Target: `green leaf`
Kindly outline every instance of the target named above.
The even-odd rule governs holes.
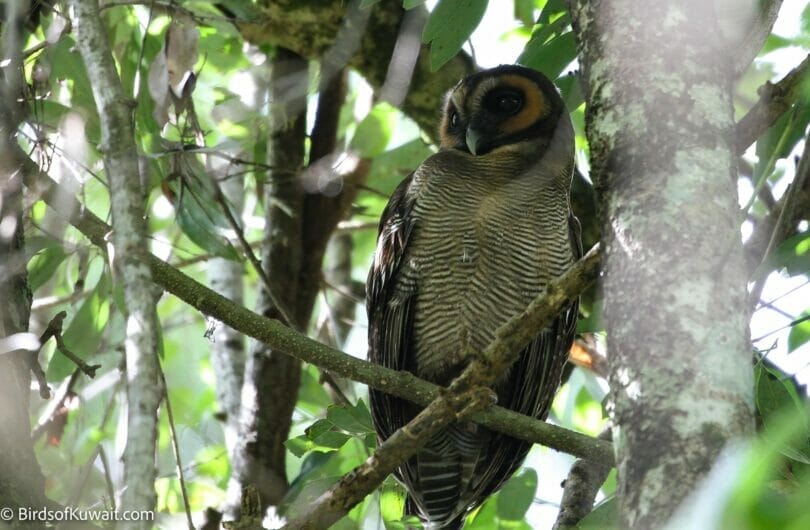
[[[611,497],[604,500],[600,503],[587,515],[577,524],[576,528],[583,530],[613,530],[619,528],[618,509],[617,503],[615,497]]]
[[[402,486],[390,477],[384,482],[380,492],[380,513],[387,530],[393,530],[395,528],[404,530],[404,525],[400,522],[403,516],[406,494]]]
[[[804,133],[810,120],[810,103],[805,95],[792,109],[784,114],[757,140],[756,149],[758,160],[754,168],[753,181],[760,182],[762,178],[767,178],[773,169],[776,160],[787,157],[791,153],[797,142],[804,137]]]
[[[810,339],[810,318],[793,325],[788,337],[787,352],[791,353],[807,343]],[[798,319],[810,317],[810,310],[805,310]]]
[[[416,139],[384,152],[374,158],[368,176],[368,182],[374,189],[390,195],[405,176],[417,168],[425,159],[433,154],[433,150],[420,139]]]
[[[425,3],[426,0],[404,0],[403,3],[403,8],[407,10],[409,10],[419,6]]]
[[[573,32],[567,32],[543,43],[538,39],[531,39],[517,61],[519,64],[536,69],[552,79],[558,77],[562,72],[576,57],[576,42]]]
[[[464,527],[464,530],[491,530],[498,527],[496,520],[497,510],[497,495],[495,498],[491,497],[476,511],[468,517],[468,519]]]
[[[756,280],[762,278],[771,272],[785,268],[790,275],[793,276],[810,272],[810,230],[793,236],[787,239],[772,253],[759,266],[752,275],[752,280]]]
[[[326,419],[319,419],[305,430],[305,434],[285,441],[285,446],[294,454],[299,457],[308,452],[312,451],[329,452],[334,451],[340,448],[352,437],[348,434],[335,430],[334,424],[330,421]]]
[[[194,155],[188,154],[177,155],[176,165],[182,170],[182,177],[179,173],[168,185],[177,199],[175,205],[177,222],[182,231],[199,247],[214,255],[233,260],[239,260],[238,254],[222,232],[229,229],[229,225],[218,203],[215,199],[210,177]]]
[[[66,346],[71,352],[84,360],[89,359],[99,348],[110,313],[109,288],[109,281],[107,275],[103,275],[93,290],[73,317],[63,334],[63,339]],[[76,366],[73,362],[60,352],[56,351],[48,366],[47,373],[47,380],[52,382],[61,380],[68,376],[75,370]]]
[[[369,8],[374,5],[378,3],[379,3],[380,0],[362,0],[360,4],[360,8],[363,9]]]
[[[547,24],[557,17],[559,17],[561,13],[567,13],[564,0],[548,0],[543,8],[539,17],[538,18],[538,24]]]
[[[790,39],[785,38],[775,34],[770,34],[767,38],[763,47],[760,53],[762,55],[778,49],[794,45],[794,42]]]
[[[570,18],[564,13],[561,17],[557,18],[552,22],[539,22],[533,27],[529,42],[526,45],[527,49],[530,43],[533,46],[539,46],[547,42],[551,37],[563,34],[570,24]]]
[[[350,148],[355,151],[363,158],[372,158],[384,152],[389,141],[396,123],[397,115],[397,109],[386,103],[378,103],[360,123],[357,127],[354,135],[350,143]]]
[[[515,19],[519,20],[523,25],[531,27],[534,23],[534,0],[514,0],[514,15]]]
[[[810,4],[807,4],[803,10],[801,16],[801,32],[806,35],[810,35]]]
[[[534,469],[526,468],[518,475],[513,476],[504,486],[499,493],[497,500],[497,515],[499,519],[507,521],[522,521],[525,515],[532,503],[536,492],[538,480],[536,471]]]
[[[580,83],[577,75],[573,73],[556,78],[555,83],[560,90],[565,105],[569,112],[574,112],[578,107],[584,103],[584,97],[582,93]]]
[[[34,292],[51,278],[59,266],[68,255],[61,246],[53,246],[43,250],[32,257],[28,264],[28,280],[31,291]]]
[[[358,400],[358,402],[355,406],[351,407],[340,405],[333,405],[328,408],[327,413],[327,419],[333,423],[333,425],[351,434],[366,434],[375,432],[372,424],[370,412],[362,400]]]
[[[425,44],[430,44],[430,62],[431,70],[435,71],[457,54],[463,45],[479,24],[486,10],[488,0],[440,0],[431,13],[423,32],[422,39]]]
[[[773,416],[778,412],[789,406],[795,406],[797,410],[802,411],[804,406],[791,377],[787,374],[783,373],[774,367],[767,365],[765,361],[755,364],[755,380],[756,384],[755,399],[757,410],[764,424],[768,426]]]
[[[47,48],[52,69],[51,78],[62,80],[66,79],[72,81],[71,100],[71,107],[77,106],[95,114],[95,105],[90,84],[83,61],[79,55],[75,42],[70,36],[64,36],[53,46]]]

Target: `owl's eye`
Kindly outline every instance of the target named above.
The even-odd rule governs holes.
[[[485,103],[489,110],[504,115],[511,115],[519,111],[523,105],[523,96],[519,92],[511,90],[498,91],[493,93],[487,98]]]
[[[459,124],[460,119],[457,112],[455,111],[451,111],[450,120],[450,127],[452,128],[456,128]]]

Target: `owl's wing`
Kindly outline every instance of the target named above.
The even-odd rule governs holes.
[[[413,177],[412,173],[401,182],[394,192],[384,211],[380,222],[378,240],[373,263],[367,281],[366,289],[369,332],[369,360],[395,370],[407,370],[411,343],[415,294],[415,286],[409,289],[397,288],[397,279],[414,225],[414,220],[411,214],[414,201],[413,195],[408,193]],[[375,429],[383,441],[419,413],[415,404],[370,388],[370,408]]]
[[[574,339],[578,314],[578,300],[562,311],[547,329],[540,333],[524,350],[510,372],[506,383],[499,388],[499,405],[539,419],[545,419],[557,390],[570,347]],[[489,450],[478,461],[476,475],[481,478],[477,483],[478,498],[485,499],[499,488],[521,465],[531,446],[528,442],[515,439],[499,433],[492,433],[493,438],[488,445]],[[568,220],[570,241],[575,261],[583,256],[579,220],[571,213]]]

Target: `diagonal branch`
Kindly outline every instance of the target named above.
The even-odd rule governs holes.
[[[544,292],[539,294],[523,312],[512,318],[497,330],[495,337],[480,356],[476,357],[450,385],[448,389],[442,393],[413,420],[395,432],[391,437],[381,444],[374,455],[341,479],[338,483],[320,497],[306,515],[287,524],[282,530],[314,530],[328,527],[343,516],[373,490],[406,459],[413,455],[439,431],[450,423],[486,405],[489,388],[517,359],[522,349],[536,336],[537,330],[547,327],[558,313],[599,277],[600,248],[596,245],[564,275],[550,283]]]
[[[440,393],[440,387],[406,372],[399,372],[356,358],[304,336],[274,320],[259,315],[225,298],[152,255],[148,255],[146,259],[150,267],[154,281],[166,290],[205,314],[216,318],[234,329],[304,361],[380,390],[423,406],[429,405]],[[609,443],[495,406],[472,414],[470,420],[492,430],[598,462],[613,462],[613,453]],[[26,182],[29,188],[37,187],[43,200],[100,248],[106,248],[105,238],[111,227],[81,206],[77,200],[59,200],[59,185],[40,171],[33,162],[20,151],[19,158],[26,174]],[[595,253],[580,273],[592,280],[598,268],[602,253]]]
[[[736,151],[739,156],[763,133],[776,122],[779,117],[787,111],[800,96],[810,80],[810,53],[800,64],[779,81],[775,83],[767,82],[758,89],[760,99],[738,122],[736,126]]]

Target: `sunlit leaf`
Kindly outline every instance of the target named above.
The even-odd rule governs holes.
[[[524,469],[521,473],[512,477],[504,486],[499,493],[497,503],[497,515],[499,519],[510,521],[522,521],[533,501],[537,487],[538,479],[535,469]]]
[[[567,32],[546,42],[541,42],[537,39],[531,39],[517,61],[519,64],[536,69],[552,79],[558,77],[563,71],[576,57],[576,42],[573,32]]]
[[[577,528],[581,530],[613,530],[619,528],[618,509],[618,505],[615,497],[611,497],[601,502],[586,516],[578,523]]]
[[[792,326],[788,338],[788,353],[793,352],[807,343],[810,339],[810,311],[805,311],[799,318],[799,320],[808,316],[808,318]]]
[[[409,10],[419,6],[425,3],[426,0],[403,0],[403,8],[407,10]]]
[[[459,52],[464,43],[474,31],[482,19],[487,6],[488,0],[440,0],[431,13],[422,35],[422,41],[430,46],[430,64],[433,71],[437,70]]]
[[[388,144],[395,125],[397,112],[395,108],[386,103],[378,103],[360,123],[357,127],[349,147],[364,158],[372,158],[383,152]]]
[[[804,274],[810,272],[810,230],[804,232],[790,237],[781,243],[759,266],[752,275],[752,280],[756,280],[764,277],[771,272],[785,268],[790,275]]]
[[[526,26],[530,26],[534,24],[534,0],[514,0],[514,17]]]
[[[380,513],[387,530],[405,530],[405,526],[401,521],[405,504],[405,491],[401,485],[391,478],[385,481],[380,489]]]
[[[496,518],[497,514],[497,497],[491,497],[475,512],[469,516],[464,528],[467,530],[491,530],[498,527]]]
[[[362,400],[359,400],[355,406],[349,407],[342,405],[333,405],[328,408],[327,413],[327,418],[335,426],[351,434],[362,434],[373,433],[374,431],[371,421],[371,416],[369,411],[365,404]]]
[[[54,242],[54,246],[45,249],[35,255],[28,263],[28,280],[31,291],[35,292],[51,278],[59,266],[68,255],[63,248]]]

